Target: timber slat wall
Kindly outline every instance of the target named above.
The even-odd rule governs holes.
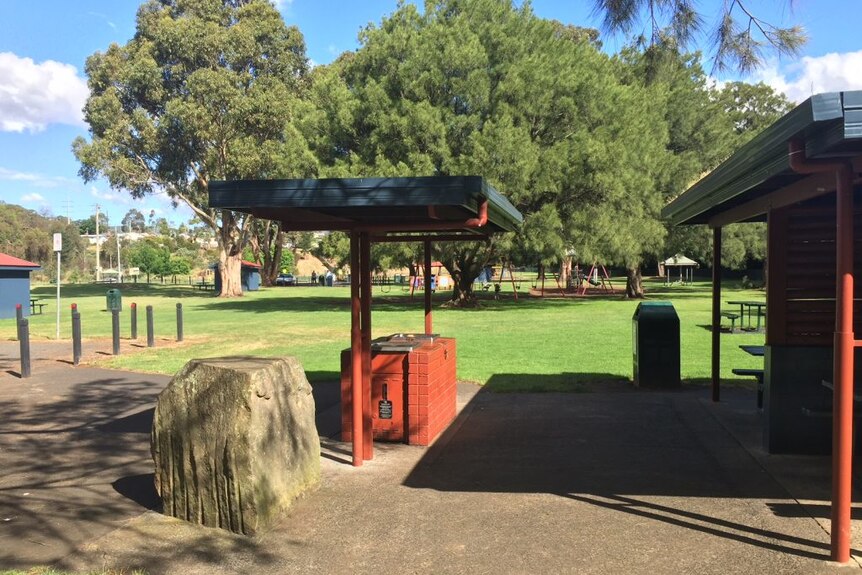
[[[769,227],[767,299],[770,304],[767,319],[767,344],[776,345],[830,346],[833,342],[835,311],[836,220],[834,194],[826,198],[822,198],[815,204],[800,204],[769,212]],[[862,243],[862,209],[857,207],[854,211],[854,277],[861,278],[854,284],[854,331],[862,331]]]

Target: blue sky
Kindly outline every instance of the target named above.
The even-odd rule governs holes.
[[[85,59],[92,53],[105,50],[111,42],[124,43],[134,34],[135,14],[140,0],[4,0],[0,29],[0,201],[77,219],[91,215],[98,203],[109,216],[111,224],[117,224],[128,210],[134,207],[148,214],[151,210],[177,224],[190,219],[190,210],[172,208],[167,198],[155,196],[138,202],[121,190],[111,190],[105,182],[83,183],[77,175],[78,165],[69,148],[77,135],[88,135],[79,111],[87,94],[83,71]],[[805,27],[811,39],[799,59],[774,61],[748,80],[763,80],[800,102],[812,93],[848,89],[862,89],[862,42],[857,28],[858,0],[749,0],[745,4],[757,14],[776,24],[798,23]],[[357,33],[368,23],[377,23],[396,8],[396,0],[281,0],[276,2],[287,23],[297,25],[305,35],[308,57],[316,64],[327,64],[341,52],[357,48]],[[592,0],[533,0],[532,5],[536,15],[582,26],[599,27],[600,23],[592,14]],[[707,18],[717,13],[723,0],[701,0],[698,5]],[[626,42],[625,38],[603,38],[606,51],[613,52]]]

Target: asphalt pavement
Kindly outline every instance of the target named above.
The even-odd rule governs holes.
[[[155,399],[169,377],[73,366],[61,355],[35,345],[32,377],[22,380],[16,372],[14,342],[0,342],[0,568],[21,569],[47,564],[77,572],[142,569],[147,573],[585,573],[857,573],[862,552],[861,510],[854,506],[852,562],[842,567],[829,562],[829,457],[767,455],[759,445],[759,416],[753,390],[727,389],[718,405],[710,402],[708,389],[695,386],[678,391],[642,391],[620,383],[598,384],[585,393],[512,394],[460,383],[458,418],[430,448],[376,443],[375,458],[358,469],[350,466],[350,445],[338,441],[338,383],[315,384],[324,478],[319,489],[302,497],[269,531],[251,538],[189,524],[160,515],[152,481],[149,436]]]

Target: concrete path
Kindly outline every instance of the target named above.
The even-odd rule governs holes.
[[[727,390],[720,405],[710,403],[705,388],[673,392],[645,392],[622,385],[598,386],[588,394],[498,394],[469,385],[459,385],[460,417],[432,448],[377,443],[375,459],[357,470],[349,465],[349,445],[328,438],[337,422],[337,384],[317,386],[324,475],[321,488],[298,501],[284,519],[261,537],[248,538],[183,523],[148,510],[155,505],[148,446],[153,400],[168,378],[54,364],[25,380],[0,372],[0,470],[0,567],[19,568],[48,563],[76,571],[111,568],[159,573],[561,573],[857,573],[857,562],[841,567],[828,562],[829,458],[770,456],[760,451],[753,391]],[[862,534],[854,518],[854,550],[862,556]]]

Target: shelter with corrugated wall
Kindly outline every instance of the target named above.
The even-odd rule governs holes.
[[[34,263],[5,254],[0,253],[0,319],[14,318],[16,314],[16,305],[20,304],[25,315],[29,315],[30,309],[30,272],[40,269],[39,264]]]
[[[243,260],[241,264],[241,285],[243,291],[258,291],[261,283],[261,266],[255,263]],[[214,270],[214,288],[216,293],[221,293],[221,277],[218,271],[218,264],[213,264],[209,267]]]
[[[771,453],[833,453],[832,557],[842,563],[849,559],[850,503],[854,407],[854,379],[862,378],[862,342],[854,335],[862,330],[862,282],[853,282],[862,272],[862,133],[862,90],[816,94],[771,125],[665,208],[663,215],[675,224],[708,224],[713,230],[713,333],[712,370],[714,402],[719,400],[720,364],[719,326],[721,302],[720,262],[722,227],[735,222],[767,221],[767,305],[764,369],[765,399],[763,410],[764,447]]]

